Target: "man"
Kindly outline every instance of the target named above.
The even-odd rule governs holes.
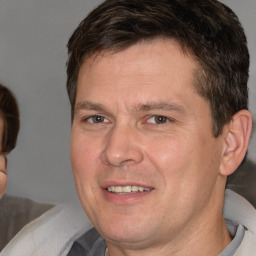
[[[67,65],[67,86],[72,108],[71,161],[77,190],[83,208],[95,227],[83,235],[75,242],[68,255],[109,255],[113,256],[128,255],[173,255],[177,256],[199,255],[255,255],[255,247],[256,215],[253,207],[231,191],[226,192],[226,199],[224,211],[229,219],[224,220],[223,209],[227,177],[235,171],[242,161],[246,153],[252,125],[251,115],[247,109],[248,102],[247,82],[248,78],[249,56],[244,32],[235,14],[227,7],[218,1],[212,0],[150,0],[107,0],[89,14],[81,23],[71,37],[68,44],[69,57]],[[243,209],[247,219],[251,219],[249,224],[232,215],[231,209]]]

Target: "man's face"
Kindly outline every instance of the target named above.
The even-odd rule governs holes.
[[[178,44],[170,40],[157,40],[152,42],[138,44],[117,53],[106,52],[99,56],[87,59],[81,67],[78,79],[77,94],[71,140],[71,155],[74,177],[79,197],[83,207],[95,226],[108,242],[114,243],[135,244],[142,248],[148,244],[163,243],[167,240],[174,239],[182,235],[191,234],[213,216],[221,215],[222,202],[220,194],[219,170],[223,148],[223,137],[213,138],[210,104],[195,92],[195,73],[198,68],[196,61],[191,57],[182,53]]]

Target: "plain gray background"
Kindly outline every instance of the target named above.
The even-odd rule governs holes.
[[[65,66],[67,56],[66,51],[67,41],[74,29],[90,10],[102,1],[96,0],[0,0],[0,82],[12,89],[18,100],[21,114],[21,129],[16,149],[10,154],[8,166],[9,173],[7,193],[27,197],[40,201],[61,202],[78,202],[74,186],[69,156],[70,118],[70,108],[65,86],[66,81]],[[250,108],[255,120],[256,114],[256,91],[255,87],[256,79],[256,31],[255,27],[256,17],[256,0],[227,0],[223,2],[230,6],[238,15],[247,33],[251,57],[250,79],[249,83],[250,93]],[[256,160],[256,141],[255,136],[251,140],[249,151],[249,158]]]

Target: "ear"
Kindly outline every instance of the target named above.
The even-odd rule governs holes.
[[[1,155],[0,156],[0,198],[2,197],[5,192],[7,183],[7,179],[6,164],[6,160],[5,156]]]
[[[244,158],[247,151],[248,146],[252,128],[252,118],[250,112],[246,110],[241,110],[235,114],[229,124],[226,125],[224,129],[224,144],[222,156],[222,162],[220,166],[219,173],[220,175],[227,176],[233,173],[238,167]]]

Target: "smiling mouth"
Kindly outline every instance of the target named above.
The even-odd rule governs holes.
[[[150,188],[146,188],[138,186],[110,186],[108,187],[107,188],[108,192],[119,194],[135,193],[140,192],[147,192],[151,190]]]

